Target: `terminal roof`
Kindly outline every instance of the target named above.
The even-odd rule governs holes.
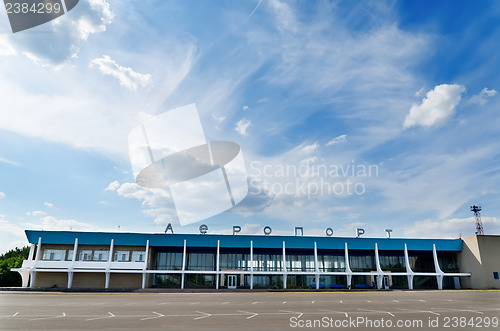
[[[282,248],[285,241],[286,249],[313,249],[316,241],[318,249],[344,249],[346,242],[350,250],[374,250],[376,242],[379,250],[403,250],[406,243],[409,250],[424,251],[432,251],[434,243],[438,251],[462,251],[462,239],[424,239],[402,238],[382,238],[324,237],[307,236],[249,235],[196,234],[148,233],[104,232],[47,231],[31,230],[25,230],[29,243],[37,244],[40,236],[43,244],[61,244],[72,245],[77,237],[79,245],[109,245],[114,238],[114,245],[139,246],[145,246],[148,239],[151,247],[182,247],[185,239],[188,247],[217,247],[218,240],[221,248],[248,248],[252,240],[254,248]]]

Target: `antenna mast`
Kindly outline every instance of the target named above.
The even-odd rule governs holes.
[[[475,218],[476,230],[475,234],[478,235],[482,235],[484,234],[483,229],[480,212],[481,210],[481,206],[479,205],[474,205],[470,207],[472,212],[474,213]]]

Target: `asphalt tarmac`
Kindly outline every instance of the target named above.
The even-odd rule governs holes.
[[[205,293],[74,293],[0,292],[0,330],[28,330],[39,329],[62,330],[86,329],[101,330],[143,330],[147,329],[198,330],[257,330],[323,329],[398,330],[500,330],[500,291],[483,291],[460,290],[456,291],[395,291],[337,292],[227,292]]]

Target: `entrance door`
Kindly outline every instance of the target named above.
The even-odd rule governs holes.
[[[236,289],[237,287],[237,276],[235,275],[228,275],[227,282],[227,288],[230,289]]]

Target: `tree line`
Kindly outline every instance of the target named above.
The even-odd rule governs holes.
[[[0,287],[20,287],[22,284],[22,280],[20,274],[16,272],[11,271],[11,268],[19,268],[22,266],[22,262],[28,258],[30,248],[27,246],[25,247],[12,249],[5,253],[0,256]]]

